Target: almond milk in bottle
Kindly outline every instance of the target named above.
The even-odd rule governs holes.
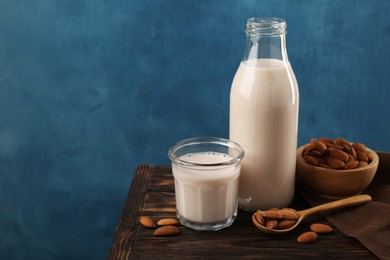
[[[296,78],[289,62],[286,49],[286,20],[279,18],[250,18],[247,23],[247,44],[244,57],[233,80],[230,95],[230,139],[240,144],[244,149],[246,155],[241,164],[241,174],[239,180],[239,207],[247,211],[264,210],[274,207],[280,208],[288,206],[291,202],[294,195],[298,116],[299,96]]]

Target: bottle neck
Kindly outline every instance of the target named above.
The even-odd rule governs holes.
[[[288,57],[286,47],[286,36],[285,38],[287,24],[284,19],[276,18],[252,18],[248,20],[246,32],[247,36],[247,43],[243,61],[257,59],[275,59],[283,61],[288,62]]]

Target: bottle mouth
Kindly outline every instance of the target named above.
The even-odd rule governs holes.
[[[269,36],[285,34],[287,31],[287,25],[286,20],[282,18],[270,17],[255,17],[247,20],[247,26],[246,31],[247,35],[254,36]]]

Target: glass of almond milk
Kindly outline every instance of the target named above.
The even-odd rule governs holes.
[[[172,170],[175,182],[175,191],[177,216],[181,224],[196,230],[218,230],[230,226],[237,216],[238,196],[238,183],[241,165],[240,163],[244,155],[244,151],[241,146],[236,143],[223,138],[209,137],[199,137],[182,140],[176,143],[169,150],[168,155],[172,163]]]

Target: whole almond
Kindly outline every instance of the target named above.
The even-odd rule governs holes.
[[[318,164],[326,164],[326,162],[325,158],[317,157],[316,156],[316,160],[320,163]]]
[[[357,154],[359,161],[368,162],[368,158],[366,154],[363,152],[359,150],[358,149]]]
[[[355,161],[356,159],[350,154],[348,154],[349,159],[347,160],[350,161]]]
[[[275,229],[278,225],[278,221],[274,219],[270,219],[266,221],[266,227],[271,229]]]
[[[328,233],[332,231],[332,227],[331,227],[327,225],[318,223],[315,223],[310,225],[310,230],[316,233]]]
[[[347,162],[346,161],[344,168],[345,169],[353,169],[357,167],[359,162],[357,161],[351,160]]]
[[[367,166],[369,164],[366,162],[360,161],[357,166],[356,168],[359,168]]]
[[[316,241],[318,237],[316,233],[311,231],[307,231],[309,232],[302,233],[297,239],[298,242],[301,243],[312,243]]]
[[[163,226],[174,225],[178,225],[178,221],[175,219],[170,218],[166,218],[164,219],[160,219],[157,223],[158,226]]]
[[[332,169],[332,167],[325,163],[320,163],[319,166],[325,168]]]
[[[355,160],[358,160],[357,154],[355,148],[354,150],[353,146],[349,147],[351,148],[350,154],[352,155]]]
[[[350,142],[348,140],[340,138],[336,138],[335,141],[337,143],[343,146],[344,145],[350,145]]]
[[[315,144],[317,141],[317,139],[315,138],[311,138],[310,143],[311,144]]]
[[[351,153],[351,147],[348,143],[348,145],[346,144],[341,145],[343,146],[343,151],[344,151],[349,154]]]
[[[306,145],[305,148],[305,152],[309,153],[310,151],[316,149],[316,145],[314,144],[308,144],[310,145]]]
[[[279,211],[282,213],[284,219],[290,220],[294,220],[298,219],[299,216],[297,212],[296,211],[296,210],[288,208],[286,208]]]
[[[355,143],[351,145],[353,146],[352,147],[357,151],[364,151],[366,150],[366,146],[364,144],[360,143]]]
[[[320,141],[317,141],[313,144],[315,144],[317,150],[321,152],[321,153],[325,153],[325,152],[327,148],[327,147],[324,143]]]
[[[310,151],[309,155],[315,157],[323,157],[323,154],[319,151],[315,149],[311,151]]]
[[[259,224],[264,226],[265,224],[265,219],[262,214],[262,211],[261,210],[257,210],[255,214],[255,218],[256,220]]]
[[[335,150],[335,149],[339,150],[343,150],[344,149],[342,145],[336,144],[334,144],[330,146],[329,145],[328,150]]]
[[[141,216],[139,222],[140,220],[140,222],[144,227],[151,228],[155,228],[156,226],[155,222],[149,217],[145,216]]]
[[[263,217],[267,218],[268,219],[282,219],[283,217],[283,216],[280,210],[268,210],[263,212],[262,213]]]
[[[303,159],[308,163],[312,165],[319,165],[319,164],[318,160],[314,157],[309,155],[305,155],[304,157],[303,155]]]
[[[371,153],[367,150],[365,151],[364,152],[364,153],[367,157],[369,161],[372,161],[374,158]]]
[[[336,159],[332,157],[327,157],[326,160],[327,164],[331,167],[335,169],[342,169],[345,165],[346,164],[342,161],[338,159]]]
[[[277,228],[280,229],[287,229],[295,225],[296,221],[296,220],[285,219],[283,220],[279,222],[278,221],[278,225]]]
[[[337,150],[330,150],[329,153],[332,157],[342,161],[345,162],[347,162],[349,159],[348,154],[344,152],[341,150],[335,149]]]
[[[180,229],[178,227],[174,226],[164,226],[157,228],[153,233],[154,236],[171,236],[176,235],[180,233]]]
[[[335,141],[329,138],[323,137],[319,139],[319,140],[325,144],[327,146],[329,146],[329,144],[334,144],[335,142]]]

